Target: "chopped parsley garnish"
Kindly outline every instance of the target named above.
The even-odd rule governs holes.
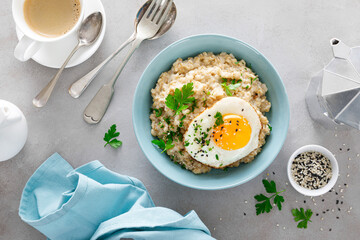
[[[302,228],[306,229],[307,228],[307,224],[308,222],[312,222],[310,219],[313,213],[311,209],[307,209],[305,212],[303,208],[302,209],[301,207],[299,211],[297,208],[291,210],[292,214],[294,217],[295,222],[296,222],[300,221],[297,226],[298,228]]]
[[[163,108],[159,108],[159,109],[154,108],[153,111],[154,109],[156,117],[160,117],[161,116],[163,112]]]
[[[277,191],[275,182],[273,181],[270,182],[264,179],[262,182],[264,186],[267,193],[272,193],[274,194],[269,197],[265,196],[266,195],[260,194],[253,197],[260,203],[255,204],[256,210],[256,215],[258,215],[265,212],[269,213],[271,211],[272,207],[270,200],[274,197],[274,205],[275,203],[280,211],[281,211],[282,207],[282,202],[284,202],[284,198],[282,196],[278,195],[286,190],[283,190],[277,193]]]
[[[170,124],[170,117],[166,117],[168,118],[164,118],[164,121],[168,124]]]
[[[183,127],[183,123],[184,125],[183,121],[186,117],[186,115],[184,115],[180,120],[179,128],[180,126],[180,128]]]
[[[214,127],[216,127],[222,125],[224,123],[222,115],[220,112],[217,112],[214,117],[216,118],[215,124]]]
[[[165,144],[164,140],[160,139],[155,139],[157,140],[152,140],[151,142],[156,145],[161,149],[164,150],[160,153],[166,152],[165,151],[174,147],[173,143],[172,145],[173,140],[172,139],[168,139],[166,143]]]
[[[234,80],[229,84],[227,84],[227,80],[224,78],[222,78],[223,82],[222,84],[221,82],[221,85],[224,89],[227,96],[231,96],[233,95],[231,91],[231,90],[233,91],[237,89],[237,88],[241,86],[241,83],[236,83],[236,81]]]
[[[236,62],[235,63],[235,64],[239,64],[239,61],[238,61]]]
[[[218,159],[219,161],[219,157],[218,154],[215,155],[217,161]]]
[[[252,85],[254,81],[258,79],[258,77],[254,77],[256,78],[251,78],[251,85]]]
[[[268,126],[270,130],[271,131],[272,131],[272,127],[269,123]]]
[[[174,95],[169,94],[166,98],[166,102],[165,102],[167,107],[175,111],[175,114],[178,114],[189,107],[187,104],[191,103],[195,101],[195,97],[189,97],[194,94],[193,87],[193,83],[189,83],[185,85],[183,85],[181,90],[177,88],[175,90]]]
[[[112,147],[116,149],[120,147],[122,145],[122,141],[115,139],[121,134],[118,132],[116,132],[116,124],[113,124],[109,129],[107,133],[105,133],[103,140],[107,143],[104,146],[104,147],[109,144]]]

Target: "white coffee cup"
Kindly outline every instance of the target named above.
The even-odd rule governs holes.
[[[12,11],[14,20],[17,26],[24,35],[20,40],[15,48],[14,55],[18,60],[22,61],[26,61],[32,57],[41,47],[43,43],[55,42],[59,41],[65,38],[71,34],[78,29],[82,21],[84,14],[84,0],[79,0],[81,6],[80,13],[78,20],[71,30],[62,35],[58,37],[46,37],[39,34],[35,32],[30,28],[25,20],[24,13],[24,4],[25,0],[12,0]]]

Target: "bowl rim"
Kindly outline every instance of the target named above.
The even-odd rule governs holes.
[[[138,143],[142,151],[147,159],[152,165],[155,169],[167,178],[176,183],[183,186],[195,189],[202,190],[219,190],[232,188],[238,186],[247,182],[253,179],[259,175],[267,169],[276,158],[281,150],[286,138],[288,132],[290,119],[290,109],[288,97],[284,84],[281,77],[276,69],[270,61],[259,51],[255,48],[248,44],[236,38],[220,34],[209,33],[207,34],[201,34],[191,35],[178,40],[174,42],[167,46],[163,49],[154,57],[152,59],[143,71],[142,75],[140,77],[135,90],[132,109],[132,120],[134,132]],[[169,175],[164,173],[161,169],[160,170],[151,159],[150,154],[145,151],[140,135],[138,127],[136,124],[135,113],[135,109],[137,105],[137,100],[136,96],[139,95],[139,86],[141,83],[149,66],[151,66],[162,54],[170,49],[175,48],[179,45],[186,41],[193,40],[199,38],[205,38],[207,37],[224,38],[233,41],[238,42],[253,51],[257,54],[261,56],[269,66],[273,69],[276,76],[280,81],[281,90],[286,96],[284,104],[286,105],[285,111],[287,112],[285,122],[284,120],[285,135],[283,139],[278,142],[281,147],[274,151],[274,158],[270,161],[265,163],[262,168],[257,170],[250,176],[242,180],[220,186],[207,187],[194,184],[184,183]]]
[[[292,154],[288,161],[287,168],[287,173],[289,181],[293,188],[300,193],[306,196],[311,196],[313,197],[322,195],[326,193],[333,188],[334,184],[335,185],[338,178],[339,172],[339,168],[338,163],[334,155],[326,148],[322,146],[313,144],[309,144],[311,145],[306,145],[299,148]],[[330,161],[332,166],[332,173],[333,173],[332,177],[329,182],[323,187],[319,189],[315,190],[313,190],[307,189],[298,185],[294,180],[291,175],[291,166],[295,157],[299,154],[308,151],[316,151],[321,153],[327,157]]]

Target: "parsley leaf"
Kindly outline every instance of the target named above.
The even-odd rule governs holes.
[[[220,112],[217,112],[214,117],[216,118],[215,124],[214,127],[216,127],[222,125],[224,123],[222,115]]]
[[[282,207],[282,203],[284,202],[284,198],[282,196],[278,195],[286,190],[283,190],[277,193],[277,191],[275,182],[273,181],[270,182],[264,179],[262,182],[264,186],[267,193],[272,193],[274,194],[269,197],[265,196],[266,195],[260,194],[253,197],[260,203],[255,204],[256,210],[256,215],[258,215],[265,212],[268,213],[271,211],[272,207],[271,201],[270,201],[274,196],[274,202],[277,206],[280,211],[281,211]]]
[[[173,141],[170,137],[165,144],[164,140],[160,139],[152,140],[151,142],[156,145],[161,149],[164,150],[160,153],[166,152],[165,151],[174,147],[173,142]]]
[[[186,109],[190,106],[184,104],[188,104],[191,103],[195,101],[195,97],[189,97],[194,94],[193,87],[193,83],[189,83],[184,85],[183,85],[181,90],[177,88],[175,89],[174,94],[174,95],[169,94],[166,98],[166,102],[165,102],[167,107],[175,111],[175,115],[180,114],[181,111]]]
[[[270,130],[271,131],[272,131],[272,127],[269,123],[268,126]]]
[[[122,141],[121,141],[115,138],[121,134],[118,132],[116,132],[116,124],[113,124],[109,129],[107,133],[105,133],[103,140],[107,143],[104,146],[104,147],[109,144],[112,147],[116,149],[120,147],[122,145]]]
[[[310,219],[313,213],[311,209],[307,209],[306,212],[305,212],[303,208],[299,208],[301,209],[299,210],[296,208],[291,210],[292,214],[294,217],[295,222],[296,222],[300,221],[297,226],[298,228],[302,228],[306,229],[307,227],[307,223],[309,222],[313,222]]]

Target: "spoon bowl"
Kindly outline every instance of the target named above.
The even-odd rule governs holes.
[[[101,13],[99,12],[95,12],[87,17],[83,22],[80,27],[78,31],[78,38],[80,43],[85,46],[90,45],[95,42],[98,38],[102,29],[103,22],[103,18]]]

